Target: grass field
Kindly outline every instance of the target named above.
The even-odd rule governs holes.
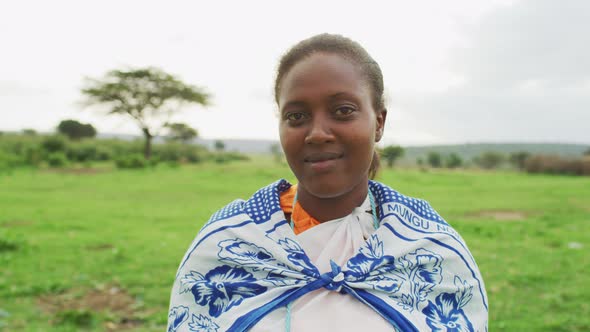
[[[95,172],[66,172],[22,170],[0,175],[0,331],[101,331],[106,330],[165,331],[170,287],[182,255],[202,225],[216,209],[238,197],[247,198],[257,189],[282,177],[292,178],[287,167],[258,160],[220,166],[212,164],[133,171],[123,171],[100,168]],[[590,325],[590,226],[590,178],[559,176],[535,176],[513,173],[457,172],[451,171],[385,170],[378,179],[407,195],[425,199],[462,234],[479,264],[488,292],[490,307],[490,331],[590,331]]]

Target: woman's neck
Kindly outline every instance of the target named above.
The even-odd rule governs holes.
[[[368,181],[360,183],[349,191],[336,197],[324,198],[318,197],[307,191],[300,183],[297,189],[297,200],[303,209],[311,216],[320,222],[328,221],[344,217],[352,213],[353,209],[361,205],[366,198],[368,191]]]

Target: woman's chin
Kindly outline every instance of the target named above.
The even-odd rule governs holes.
[[[354,186],[351,187],[350,185],[339,183],[336,181],[325,180],[321,181],[314,180],[303,184],[307,192],[312,195],[318,198],[325,199],[336,198],[342,196],[346,194],[352,190]]]

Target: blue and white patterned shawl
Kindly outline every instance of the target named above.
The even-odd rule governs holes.
[[[247,331],[271,311],[283,307],[305,294],[322,287],[352,296],[372,308],[399,331],[487,331],[488,305],[483,281],[474,259],[460,236],[425,201],[407,197],[378,182],[370,181],[369,188],[375,197],[380,216],[380,226],[345,266],[332,265],[332,271],[322,274],[312,263],[299,244],[280,207],[279,194],[291,186],[286,180],[280,180],[258,191],[247,201],[237,200],[215,213],[199,233],[181,262],[172,291],[168,331]]]

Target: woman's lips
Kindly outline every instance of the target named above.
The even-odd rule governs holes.
[[[319,162],[336,159],[340,158],[342,155],[341,153],[331,152],[319,152],[315,153],[311,153],[305,156],[304,161],[313,163],[315,162]]]
[[[310,168],[314,171],[319,171],[317,172],[325,171],[329,170],[334,167],[339,159],[343,157],[341,153],[327,152],[323,152],[321,153],[315,153],[307,155],[304,159],[305,163],[310,165]]]

